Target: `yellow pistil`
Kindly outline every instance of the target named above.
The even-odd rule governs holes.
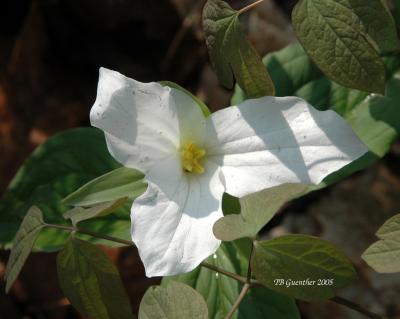
[[[181,156],[182,166],[185,171],[198,174],[202,174],[204,171],[204,169],[200,162],[201,158],[205,156],[206,152],[204,149],[198,148],[193,142],[189,142],[185,144],[184,145],[181,150]]]

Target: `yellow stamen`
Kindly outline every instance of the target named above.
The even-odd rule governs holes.
[[[205,156],[206,152],[204,149],[198,148],[193,142],[189,142],[185,144],[184,145],[181,150],[181,154],[182,166],[185,171],[198,174],[202,174],[204,171],[204,169],[200,162],[201,158]]]

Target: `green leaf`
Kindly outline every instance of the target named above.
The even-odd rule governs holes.
[[[400,238],[398,237],[396,238],[388,238],[377,242],[373,244],[363,253],[362,258],[376,271],[380,273],[393,273],[400,272]]]
[[[198,105],[201,109],[205,117],[208,117],[211,113],[207,106],[203,101],[193,94],[184,88],[180,86],[176,83],[168,81],[160,81],[159,83],[163,86],[167,86],[173,88],[174,88],[183,92],[190,96]]]
[[[114,212],[118,209],[124,205],[128,198],[124,197],[116,200],[96,205],[90,208],[76,207],[64,213],[63,216],[66,219],[71,219],[72,225],[76,226],[79,222],[97,217],[104,216]]]
[[[394,15],[396,22],[399,27],[400,23],[400,0],[394,0],[395,7],[394,11]]]
[[[114,200],[126,197],[134,199],[144,193],[148,185],[143,180],[144,175],[140,171],[125,167],[121,167],[114,170],[92,180],[71,194],[66,197],[63,201],[64,205],[81,206],[89,206]]]
[[[264,190],[257,193],[251,194],[240,199],[241,210],[241,214],[230,214],[218,220],[214,225],[213,230],[216,237],[224,241],[230,241],[245,237],[254,238],[265,224],[267,224],[281,206],[288,201],[298,196],[306,190],[307,186],[300,184],[284,184],[279,186]]]
[[[20,228],[17,233],[14,240],[14,246],[11,251],[7,266],[5,273],[6,289],[7,293],[18,276],[23,266],[31,251],[35,241],[39,233],[43,228],[45,224],[43,220],[42,212],[36,206],[32,206],[27,213],[22,222]]]
[[[62,290],[73,306],[86,317],[99,319],[129,319],[133,318],[130,303],[123,286],[117,269],[102,250],[94,245],[78,239],[71,239],[66,243],[64,249],[57,255],[57,265],[59,282]]]
[[[379,229],[376,234],[379,238],[383,239],[388,238],[400,238],[400,214],[397,214],[386,221]]]
[[[202,296],[195,290],[189,286],[178,282],[169,281],[169,283],[163,286],[151,286],[146,292],[141,302],[139,310],[139,319],[185,319],[189,318],[198,319],[208,319],[208,313],[207,306]]]
[[[239,318],[257,319],[258,318],[262,319],[266,318],[281,319],[301,319],[300,314],[297,308],[294,300],[286,296],[273,291],[265,287],[252,287],[242,302],[239,308]]]
[[[200,266],[191,272],[186,274],[172,277],[164,277],[162,283],[164,285],[171,281],[179,281],[189,285],[198,291],[205,299],[208,306],[210,319],[219,319],[224,318],[231,308],[239,294],[241,286],[237,281],[228,277]],[[269,317],[276,319],[295,319],[300,318],[299,313],[294,300],[290,298],[272,291],[263,287],[258,288],[251,288],[239,308],[239,314],[237,313],[232,317],[235,319],[263,319]],[[210,264],[231,272],[246,276],[247,272],[248,258],[250,254],[250,241],[246,239],[231,243],[223,243],[217,252],[212,256],[206,260]]]
[[[400,272],[400,214],[398,214],[386,221],[376,234],[381,240],[373,244],[363,253],[362,258],[375,270],[380,273],[391,273]]]
[[[299,0],[292,13],[292,21],[299,40],[309,55],[323,72],[331,79],[344,86],[369,92],[384,93],[385,73],[384,65],[378,53],[374,48],[375,44],[363,26],[363,22],[368,23],[372,16],[364,11],[365,6],[361,0]],[[357,16],[354,8],[363,13],[363,21]],[[375,37],[375,24],[369,23],[368,27],[373,31]],[[380,23],[387,23],[387,20]]]
[[[109,154],[105,141],[103,132],[94,128],[76,128],[57,134],[50,138],[43,144],[37,148],[23,164],[13,179],[4,195],[0,201],[0,243],[7,248],[11,246],[12,239],[17,231],[22,220],[30,206],[37,205],[42,211],[47,223],[69,225],[62,215],[68,208],[61,202],[63,198],[91,180],[120,166]],[[82,222],[81,227],[91,231],[105,233],[112,236],[130,239],[130,218],[129,207],[126,205],[113,214]],[[61,249],[70,234],[66,232],[46,227],[39,235],[35,244],[34,250],[47,251],[53,251]],[[91,242],[100,242],[107,245],[116,245],[108,241],[91,238]]]
[[[274,85],[259,56],[255,50],[248,41],[245,35],[239,20],[239,12],[232,9],[225,1],[219,0],[208,0],[204,8],[203,15],[203,26],[206,38],[206,43],[208,48],[211,61],[221,84],[230,90],[234,86],[234,78],[242,89],[251,97],[259,97],[267,95],[274,95]]]
[[[335,296],[337,289],[345,287],[353,281],[356,277],[356,273],[351,263],[343,253],[330,243],[312,236],[298,235],[289,235],[270,240],[256,243],[254,253],[251,264],[254,276],[263,284],[271,289],[297,299],[309,301],[316,300],[328,299]]]
[[[270,71],[277,89],[277,96],[298,96],[306,100],[319,110],[331,109],[343,116],[360,138],[369,147],[370,152],[338,171],[328,176],[318,187],[310,187],[311,190],[329,185],[340,180],[356,171],[366,168],[389,151],[390,147],[399,135],[400,129],[400,111],[397,102],[400,98],[400,55],[386,59],[388,78],[386,86],[386,96],[369,95],[364,92],[345,88],[327,79],[312,62],[300,45],[296,44],[288,47],[280,51],[266,56],[264,62]],[[237,88],[231,104],[240,104],[246,97],[241,90]]]
[[[214,319],[224,318],[231,308],[238,295],[240,287],[237,281],[212,271],[203,267],[199,267],[189,273],[172,277],[164,277],[162,284],[166,284],[172,280],[182,282],[192,287],[204,297],[208,306],[209,318]],[[226,245],[221,245],[221,246],[215,254],[207,259],[206,261],[213,265],[235,273],[240,273],[241,269],[241,262],[245,263],[245,259],[244,256],[240,256],[239,253],[232,244]]]
[[[399,50],[399,41],[397,37],[397,31],[394,19],[384,0],[369,0],[366,6],[364,0],[347,0],[355,14],[359,17],[366,32],[378,46],[379,51],[385,53]]]
[[[227,193],[224,193],[222,199],[222,208],[224,215],[233,214],[239,214],[241,209],[240,205],[239,198],[233,196]]]

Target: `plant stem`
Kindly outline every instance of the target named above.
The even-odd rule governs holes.
[[[249,290],[251,286],[251,284],[249,283],[245,283],[239,295],[229,312],[226,316],[225,319],[231,319],[243,300]]]
[[[254,249],[254,241],[252,241],[249,257],[248,265],[247,278],[247,282],[249,282],[250,284],[251,280],[252,273],[251,266],[251,262]]]
[[[259,0],[239,10],[238,13],[239,15],[243,13],[248,11],[259,4],[265,0]]]
[[[204,267],[214,271],[218,273],[220,273],[226,276],[236,280],[244,284],[247,284],[247,282],[246,278],[231,272],[225,270],[213,265],[206,262],[202,262],[200,265]]]
[[[243,289],[248,286],[247,290],[245,291],[243,297],[239,296],[228,315],[225,319],[228,319],[232,317],[236,309],[239,305],[247,291],[252,287],[256,287],[265,286],[258,281],[253,279],[248,279],[239,275],[230,272],[213,265],[203,261],[200,265],[204,267],[214,271],[222,274],[236,280],[241,283],[245,285]],[[362,314],[363,314],[369,318],[374,319],[382,319],[386,318],[376,314],[365,309],[361,306],[349,300],[337,296],[329,300],[343,306],[345,306]],[[236,305],[237,301],[239,303]],[[251,271],[250,274],[251,277]]]
[[[250,260],[249,264],[247,278],[225,270],[203,261],[200,265],[211,270],[236,280],[244,285],[240,294],[225,319],[231,319],[243,299],[250,288],[256,286],[265,286],[256,280],[251,279],[251,275]],[[55,224],[46,224],[44,226],[71,232],[77,232],[97,238],[103,239],[129,246],[135,246],[132,241],[110,236],[101,234],[87,230],[75,227]],[[376,314],[365,309],[361,306],[351,301],[337,296],[330,299],[331,301],[349,308],[363,314],[369,318],[374,319],[384,319],[385,317]],[[250,259],[251,260],[254,244],[251,250]]]
[[[376,319],[384,319],[385,317],[378,315],[365,309],[359,305],[351,301],[338,296],[336,296],[330,299],[330,301],[331,301],[341,305],[345,306],[351,309],[363,314],[369,318]]]
[[[45,226],[57,229],[73,232],[77,232],[89,235],[93,237],[99,238],[119,243],[130,246],[132,246],[135,244],[131,241],[122,239],[106,235],[101,234],[87,230],[82,229],[74,227],[61,225],[51,224],[47,224],[46,222]]]

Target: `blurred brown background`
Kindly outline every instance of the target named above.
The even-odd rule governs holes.
[[[113,69],[141,81],[167,80],[176,82],[198,95],[214,110],[228,105],[231,93],[221,88],[210,66],[201,28],[201,10],[204,0],[17,0],[0,2],[0,195],[20,165],[34,148],[56,132],[72,127],[89,125],[88,114],[96,94],[98,68],[102,66]],[[307,196],[287,206],[273,221],[266,230],[275,235],[291,232],[314,234],[330,240],[343,249],[358,267],[360,278],[356,285],[341,294],[391,318],[400,318],[400,275],[376,275],[359,257],[365,248],[375,240],[374,232],[389,216],[400,212],[400,177],[399,161],[400,147],[397,143],[386,158],[368,170],[330,188]],[[59,290],[56,275],[55,255],[39,253],[30,257],[20,277],[8,296],[4,294],[4,281],[0,282],[0,319],[29,318],[80,318]],[[295,41],[289,18],[295,0],[279,1],[266,0],[242,19],[251,40],[261,55],[278,50]],[[146,279],[139,259],[133,249],[106,249],[108,253],[118,266],[136,312],[141,298],[148,285],[158,283],[157,279]],[[363,318],[360,315],[329,302],[308,304],[299,303],[304,318]],[[8,253],[0,251],[0,280],[3,276]],[[227,1],[235,8],[240,8],[253,1],[233,1]]]

